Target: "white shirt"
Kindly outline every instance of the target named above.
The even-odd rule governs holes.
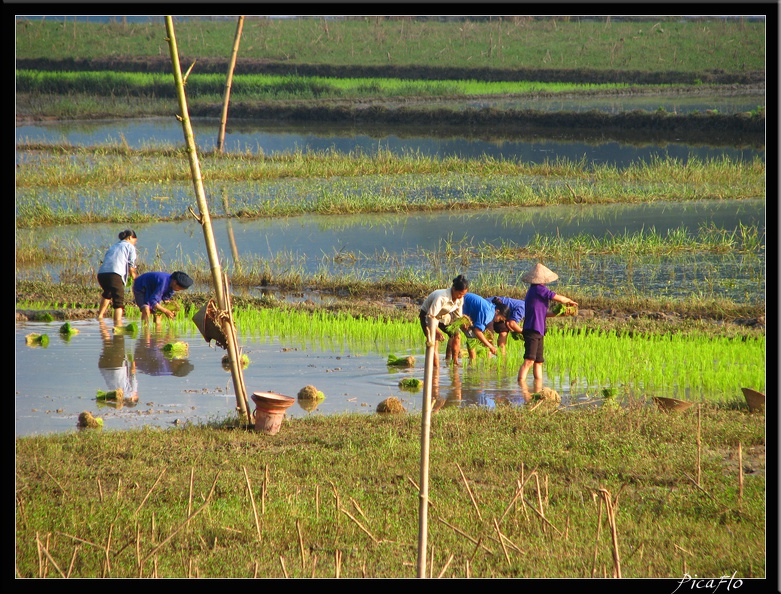
[[[448,314],[452,314],[449,319],[453,320],[463,315],[463,297],[456,300],[452,299],[452,289],[448,288],[433,291],[424,301],[421,307],[421,311],[440,320],[441,320]]]

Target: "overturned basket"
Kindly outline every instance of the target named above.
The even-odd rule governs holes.
[[[691,407],[694,403],[680,400],[674,398],[658,397],[653,397],[653,401],[659,409],[668,412],[681,412],[686,410]]]
[[[215,341],[218,346],[227,349],[227,338],[221,328],[219,319],[220,313],[213,300],[211,298],[210,301],[195,313],[192,319],[195,324],[202,335],[207,342]]]
[[[753,389],[745,387],[741,389],[748,405],[750,412],[762,412],[765,408],[765,394]]]

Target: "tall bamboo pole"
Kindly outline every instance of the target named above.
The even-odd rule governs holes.
[[[429,455],[431,406],[433,389],[434,359],[437,350],[436,331],[438,320],[431,315],[427,319],[427,330],[424,375],[424,382],[422,412],[420,481],[418,561],[418,578],[426,578],[428,507],[429,500],[428,495]]]
[[[217,145],[217,150],[222,153],[223,149],[229,102],[233,75],[243,26],[244,16],[242,15],[238,17],[237,28],[229,66],[227,76],[225,88],[222,114],[221,118],[219,135]]]
[[[228,308],[224,290],[222,273],[213,233],[208,206],[205,195],[194,137],[188,112],[187,104],[173,25],[172,16],[168,15],[165,20],[169,46],[181,115],[176,117],[181,120],[188,154],[193,182],[200,214],[195,216],[202,226],[219,309],[225,312]],[[220,318],[227,344],[233,382],[236,394],[237,407],[240,417],[249,420],[249,407],[245,391],[241,366],[236,347],[230,312]]]

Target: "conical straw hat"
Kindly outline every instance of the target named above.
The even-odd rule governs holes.
[[[542,264],[538,262],[534,267],[525,273],[521,278],[521,281],[532,284],[544,284],[553,282],[559,279],[558,275]]]

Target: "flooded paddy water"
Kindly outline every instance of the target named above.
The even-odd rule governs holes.
[[[227,269],[263,261],[277,274],[286,270],[369,279],[385,278],[392,274],[417,274],[433,266],[478,278],[479,274],[502,275],[515,286],[531,262],[480,259],[480,246],[525,245],[536,236],[572,237],[585,234],[603,237],[653,229],[661,235],[681,227],[694,237],[707,225],[734,231],[744,226],[760,227],[764,246],[765,200],[752,200],[633,205],[563,206],[555,209],[533,208],[389,215],[306,216],[264,220],[214,219],[213,226],[221,261]],[[72,323],[80,332],[67,340],[57,334],[61,322],[17,322],[16,327],[16,435],[76,430],[76,418],[84,409],[102,417],[108,430],[148,425],[167,427],[225,417],[235,409],[231,375],[220,365],[224,351],[208,346],[193,325],[160,335],[115,337],[106,342],[96,319]],[[407,393],[397,386],[403,376],[423,377],[423,343],[388,345],[356,351],[343,344],[306,344],[278,337],[264,342],[248,334],[239,339],[252,362],[244,373],[248,392],[271,391],[293,396],[306,384],[314,384],[327,398],[311,412],[297,404],[287,410],[288,417],[349,412],[373,414],[379,401],[396,395],[410,411],[421,409],[421,393]],[[614,164],[617,168],[658,155],[707,158],[727,155],[736,160],[764,157],[764,151],[729,147],[634,146],[613,142],[512,142],[481,139],[349,135],[341,131],[324,134],[252,128],[237,126],[226,137],[227,150],[275,152],[310,150],[416,151],[436,157],[489,155],[535,162],[561,157]],[[757,254],[705,254],[639,258],[602,257],[557,263],[560,291],[586,295],[594,289],[607,296],[633,290],[639,295],[723,297],[751,302],[765,300],[765,248]],[[60,124],[17,127],[17,140],[56,142],[64,139],[76,145],[126,142],[132,146],[182,143],[181,126],[174,121],[148,120],[136,122]],[[517,367],[490,372],[476,364],[455,370],[443,367],[437,388],[442,402],[460,406],[520,405],[523,401],[516,381]],[[180,261],[199,267],[208,266],[201,226],[188,221],[136,224],[140,261],[154,269],[154,262]],[[88,254],[95,268],[107,246],[115,242],[119,225],[68,225],[17,231],[17,245],[70,245]],[[165,188],[166,202],[154,201],[161,188],[120,188],[111,200],[183,212],[194,201],[191,184]],[[106,378],[121,373],[130,358],[136,362],[137,403],[116,408],[96,401],[96,391],[109,389]],[[545,383],[560,391],[565,406],[592,402],[588,387],[572,388],[568,378],[545,377]],[[175,340],[186,341],[190,347],[186,363],[173,371],[152,345]],[[43,273],[56,281],[74,271],[72,262],[59,265],[17,269],[16,279],[38,279]],[[397,355],[415,354],[418,364],[410,370],[396,370],[385,365],[390,349]],[[202,149],[209,150],[218,127],[211,122],[194,127]],[[51,339],[47,347],[27,347],[26,333],[47,333]],[[451,247],[468,248],[471,258],[454,262],[445,256]],[[215,213],[222,214],[221,188],[211,188]],[[232,200],[241,201],[240,188],[228,188]],[[101,368],[101,363],[118,358],[123,364]],[[249,292],[265,295],[274,288],[257,287]],[[98,204],[101,197],[81,196],[81,200]],[[144,360],[158,360],[158,365],[144,366]]]

